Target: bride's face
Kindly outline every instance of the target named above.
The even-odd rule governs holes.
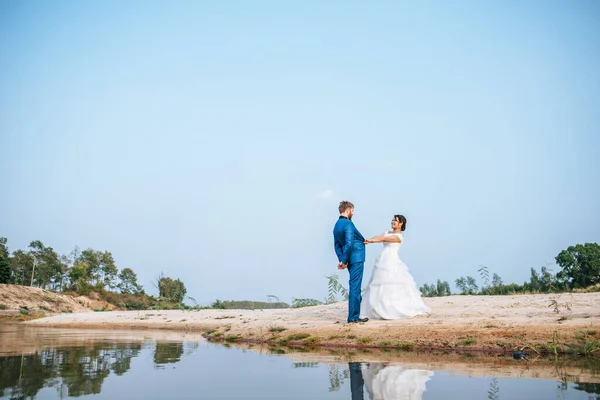
[[[401,228],[401,224],[395,217],[391,222],[391,226],[393,230],[395,230]]]

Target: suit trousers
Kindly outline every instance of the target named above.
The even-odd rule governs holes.
[[[362,298],[361,295],[361,290],[364,266],[364,262],[348,264],[349,280],[349,297],[348,322],[352,322],[358,320],[360,313],[360,307]]]

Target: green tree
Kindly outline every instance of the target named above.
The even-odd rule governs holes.
[[[85,264],[86,266],[86,272],[85,281],[89,284],[99,284],[101,277],[101,259],[102,253],[98,251],[88,248],[89,249],[83,250],[76,261],[76,263]]]
[[[159,294],[160,297],[176,303],[182,303],[186,295],[187,291],[182,281],[178,279],[173,280],[171,277],[164,277],[159,278],[158,284]]]
[[[562,269],[557,275],[564,280],[576,288],[581,288],[600,283],[600,246],[596,243],[586,243],[582,245],[578,244],[574,246],[570,246],[565,250],[561,251],[555,258],[556,262]]]
[[[110,288],[114,288],[114,281],[117,276],[118,268],[116,267],[114,259],[111,253],[106,251],[99,254],[100,265],[100,269],[102,274],[102,283]]]
[[[19,249],[19,250],[14,251],[12,257],[10,257],[9,261],[12,272],[12,278],[14,283],[20,285],[30,285],[31,278],[31,274],[33,267],[33,256]]]
[[[132,269],[128,268],[123,268],[118,276],[120,281],[117,286],[122,294],[136,294],[141,292],[142,290],[141,286],[137,284],[137,275]]]
[[[458,289],[459,290],[461,295],[466,295],[468,292],[468,290],[465,278],[464,277],[460,277],[455,280],[455,284]]]
[[[492,279],[492,287],[497,288],[498,288],[503,286],[503,282],[501,278],[498,274],[494,273]]]
[[[439,297],[444,296],[448,296],[452,295],[449,283],[446,281],[442,281],[438,279],[436,284],[436,288],[437,294]]]
[[[30,279],[30,284],[45,288],[56,289],[58,285],[62,280],[66,271],[64,264],[60,260],[59,255],[54,251],[52,247],[46,247],[39,239],[31,242],[29,246],[31,255],[34,257],[35,263],[33,279]]]
[[[78,259],[74,263],[70,269],[68,273],[68,277],[70,282],[70,287],[78,293],[81,294],[85,294],[89,293],[90,288],[90,284],[87,277],[89,276],[88,269],[88,264]]]
[[[461,295],[471,295],[476,294],[479,288],[474,278],[470,276],[465,277],[461,277],[455,280],[455,283],[460,292]]]
[[[11,267],[9,261],[9,253],[7,245],[7,238],[3,237],[0,237],[0,284],[5,284],[12,283],[12,272]]]
[[[452,295],[449,283],[446,281],[442,281],[438,279],[436,284],[425,284],[420,287],[420,291],[424,297],[437,297],[448,296]]]

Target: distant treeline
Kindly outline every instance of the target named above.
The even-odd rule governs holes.
[[[184,284],[181,280],[168,277],[161,273],[156,279],[155,286],[159,293],[158,297],[148,295],[138,282],[136,273],[130,268],[119,269],[110,251],[100,251],[89,248],[82,251],[76,246],[70,254],[59,255],[51,246],[46,246],[39,240],[32,241],[26,250],[19,249],[10,253],[5,236],[0,238],[0,283],[39,287],[43,289],[66,294],[73,292],[83,296],[93,292],[98,294],[101,299],[125,309],[174,308],[182,308],[184,299],[189,298]]]
[[[556,262],[562,269],[555,274],[547,267],[541,267],[539,273],[535,268],[531,268],[529,280],[520,285],[515,283],[505,284],[500,276],[494,272],[490,279],[490,273],[487,267],[483,266],[477,270],[483,283],[480,287],[473,276],[459,277],[454,282],[459,294],[464,295],[503,295],[533,293],[553,293],[579,291],[600,291],[600,246],[596,243],[586,243],[568,247],[555,257]],[[449,282],[439,280],[434,284],[424,284],[420,289],[424,297],[433,297],[448,296],[452,294]]]

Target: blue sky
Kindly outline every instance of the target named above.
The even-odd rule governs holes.
[[[0,167],[2,174],[0,205],[0,236],[8,236],[10,249],[23,248],[36,238],[63,254],[75,246],[112,251],[119,267],[132,267],[147,290],[160,271],[184,281],[190,294],[203,304],[218,299],[263,299],[272,294],[286,301],[301,297],[324,298],[327,290],[325,275],[337,272],[332,236],[339,200],[349,199],[356,205],[355,225],[368,237],[388,229],[392,214],[404,214],[409,222],[401,255],[419,284],[473,274],[482,264],[508,281],[527,281],[530,268],[554,263],[554,256],[571,244],[600,241],[600,156],[600,5],[594,1],[534,1],[380,2],[264,1],[250,2],[54,1],[0,2]],[[368,246],[364,282],[368,281],[380,244]]]

